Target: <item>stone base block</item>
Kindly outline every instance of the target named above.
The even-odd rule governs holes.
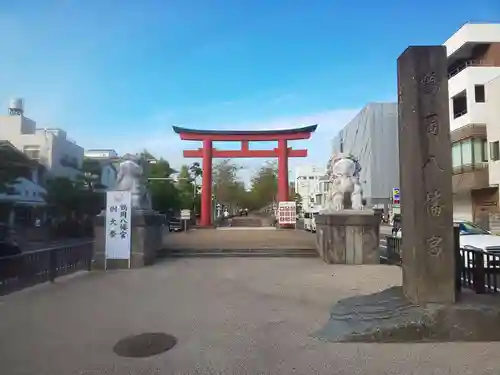
[[[320,256],[326,263],[333,264],[380,264],[379,249],[379,243],[380,215],[376,214],[373,210],[343,210],[345,211],[322,212],[315,218],[316,222],[316,244],[317,250]]]
[[[130,268],[137,268],[154,264],[157,253],[163,248],[163,231],[164,229],[162,216],[155,213],[134,213],[131,222],[131,243]],[[129,267],[129,260],[109,259],[105,262],[105,241],[106,237],[105,222],[105,215],[97,215],[95,222],[95,234],[94,255],[92,268],[97,270],[110,269],[120,269]]]
[[[450,342],[473,341],[500,341],[500,306],[497,301],[498,297],[489,295],[480,295],[464,290],[460,301],[455,304],[429,304],[425,307],[417,306],[404,296],[401,287],[393,287],[374,294],[353,297],[341,300],[333,306],[330,315],[330,319],[326,326],[316,333],[315,337],[332,342],[352,342],[377,343],[406,342],[410,343],[421,342]]]

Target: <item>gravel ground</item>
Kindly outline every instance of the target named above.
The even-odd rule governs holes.
[[[399,283],[401,268],[386,266],[329,266],[316,259],[227,259],[181,259],[158,264],[148,268],[76,275],[51,285],[43,285],[0,298],[0,366],[2,375],[192,374],[378,374],[420,374],[425,375],[500,374],[499,343],[378,345],[374,344],[335,344],[322,342],[310,336],[327,322],[330,305],[341,298],[359,294],[372,293]],[[178,343],[171,351],[152,357],[137,359],[119,357],[111,351],[116,342],[129,335],[146,332],[164,332],[176,336]]]

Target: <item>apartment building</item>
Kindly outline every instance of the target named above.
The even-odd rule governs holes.
[[[399,160],[398,137],[398,103],[369,103],[344,127],[332,141],[332,154],[351,154],[357,158],[361,166],[360,181],[367,206],[373,206],[378,205],[386,207],[392,202],[392,189],[399,186]]]
[[[113,189],[116,183],[117,174],[117,170],[115,166],[118,160],[118,153],[113,149],[90,149],[85,151],[84,158],[90,159],[98,161],[101,166],[100,180],[100,184],[108,189]]]
[[[0,116],[0,140],[4,140],[8,141],[29,157],[46,167],[50,175],[75,179],[79,176],[84,154],[84,149],[68,138],[64,130],[56,128],[36,128],[36,122],[24,116],[23,102],[20,99],[10,100],[9,110],[9,114]]]
[[[497,162],[499,133],[498,126],[500,115],[499,109],[500,87],[498,77],[500,77],[500,24],[468,24],[463,26],[443,44],[447,47],[448,63],[450,110],[450,125],[452,145],[454,217],[475,221],[485,226],[489,226],[489,217],[498,211],[498,178],[500,171]]]
[[[296,168],[295,173],[295,192],[301,196],[302,200],[302,208],[304,211],[311,208],[315,205],[320,203],[316,202],[315,198],[318,190],[318,183],[322,177],[324,177],[326,172],[324,168],[319,167],[311,165],[301,165]]]

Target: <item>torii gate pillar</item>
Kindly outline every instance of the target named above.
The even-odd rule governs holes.
[[[197,150],[183,150],[184,157],[191,158],[202,158],[202,182],[201,205],[201,226],[210,226],[212,221],[212,158],[269,158],[278,157],[278,201],[285,201],[289,200],[288,163],[288,157],[307,157],[307,149],[295,150],[288,148],[288,141],[306,139],[317,129],[316,125],[296,129],[252,131],[231,131],[197,130],[177,127],[173,127],[174,131],[179,134],[182,140],[195,140],[203,142],[203,147]],[[278,147],[271,150],[250,150],[248,144],[251,142],[278,141]],[[241,142],[241,150],[218,150],[213,148],[213,141]]]
[[[278,141],[278,201],[289,201],[289,193],[288,170],[288,154],[287,139],[282,139]]]
[[[212,144],[212,140],[206,138],[203,142],[202,176],[201,206],[201,213],[200,222],[201,226],[211,226],[212,216],[212,152],[213,148]]]

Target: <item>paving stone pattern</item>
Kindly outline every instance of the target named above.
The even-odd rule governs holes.
[[[311,336],[328,321],[331,305],[345,297],[374,293],[400,283],[401,271],[398,267],[365,265],[357,266],[324,264],[318,259],[231,259],[185,259],[166,262],[142,269],[95,272],[58,281],[53,285],[43,285],[0,298],[0,373],[8,375],[86,375],[255,374],[384,375],[395,374],[432,375],[499,374],[499,343],[407,344],[389,345],[328,343]],[[163,332],[177,337],[177,345],[165,353],[140,359],[119,357],[113,351],[114,344],[125,337],[148,332]]]

